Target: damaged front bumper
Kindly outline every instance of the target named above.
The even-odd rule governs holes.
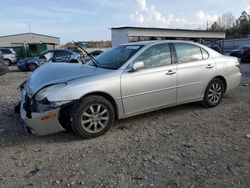
[[[26,125],[31,131],[33,133],[37,135],[46,135],[63,131],[65,131],[65,130],[61,125],[58,118],[59,118],[60,107],[59,107],[45,111],[37,112],[33,112],[30,108],[30,100],[27,95],[24,89],[22,89],[21,95],[20,114],[21,117],[24,121]]]

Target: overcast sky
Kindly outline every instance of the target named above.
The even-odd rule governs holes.
[[[111,34],[110,28],[120,26],[145,26],[175,28],[183,28],[190,29],[205,28],[207,22],[211,23],[224,13],[230,12],[237,18],[243,10],[250,12],[250,0],[175,0],[171,1],[163,0],[78,0],[7,0],[2,0],[0,4],[1,9],[0,14],[0,35],[5,35],[29,32],[29,25],[32,32],[60,37],[62,43],[74,40],[79,40],[83,41],[92,40],[111,40]]]

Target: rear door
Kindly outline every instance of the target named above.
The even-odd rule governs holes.
[[[178,74],[177,83],[177,103],[186,102],[194,100],[203,98],[204,91],[209,81],[214,77],[216,69],[214,60],[211,58],[209,58],[209,54],[205,50],[200,47],[193,44],[185,43],[174,43],[174,47],[176,52],[177,62],[177,70]]]

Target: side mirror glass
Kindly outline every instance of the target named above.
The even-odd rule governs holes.
[[[131,71],[135,71],[139,69],[144,67],[144,62],[142,61],[138,61],[140,62],[135,62],[132,67]]]

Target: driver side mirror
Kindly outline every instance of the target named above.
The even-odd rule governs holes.
[[[139,69],[144,67],[144,62],[143,61],[140,61],[136,62],[133,64],[131,69],[130,72],[133,72]]]

